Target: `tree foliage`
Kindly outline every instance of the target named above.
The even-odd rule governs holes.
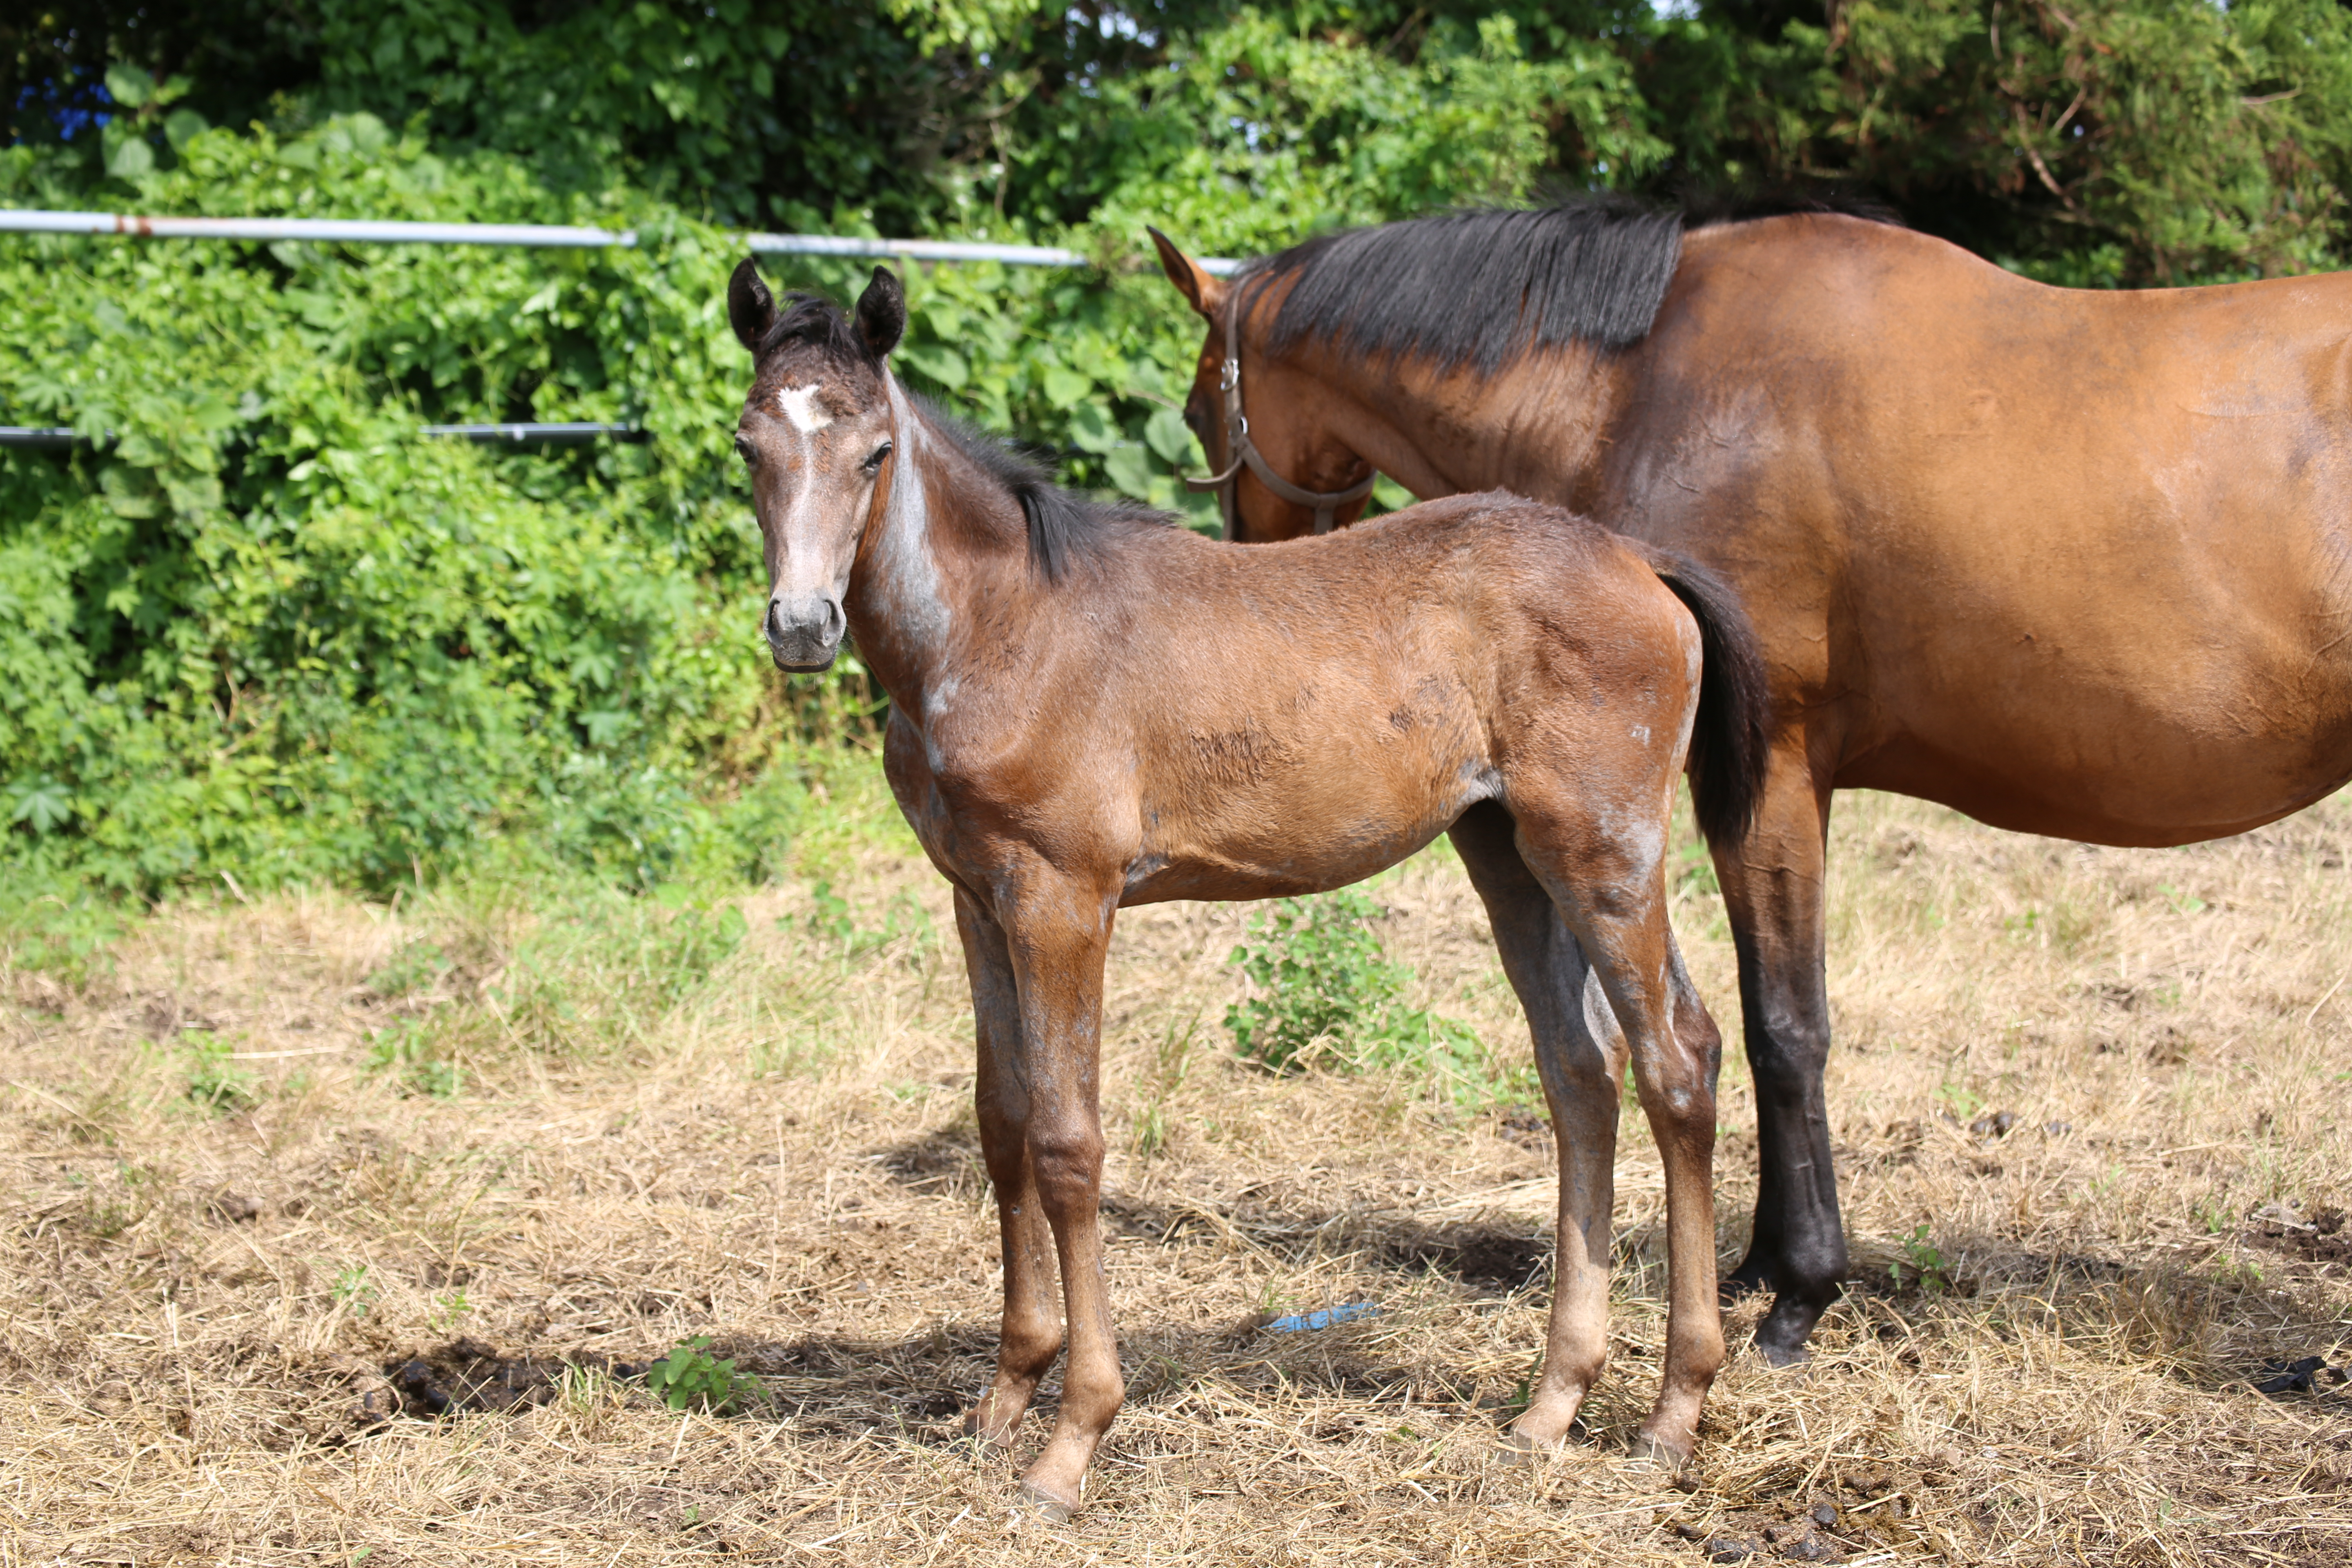
[[[1199,331],[1139,247],[1147,221],[1206,254],[1264,250],[1332,226],[1560,188],[1849,181],[1892,197],[1912,222],[2054,281],[2187,281],[2334,265],[2352,154],[2352,37],[2330,0],[1702,0],[1659,13],[1644,2],[1035,5],[1027,0],[378,0],[38,1],[0,17],[0,204],[116,210],[582,223],[636,228],[638,248],[583,251],[0,238],[0,423],[72,425],[102,443],[79,454],[0,458],[0,816],[14,867],[139,889],[322,877],[380,886],[506,850],[568,861],[625,884],[768,867],[802,788],[794,738],[873,704],[858,672],[788,688],[762,666],[749,510],[726,440],[745,378],[719,298],[747,228],[982,237],[1072,245],[1100,264],[1060,272],[955,266],[914,270],[903,371],[956,410],[1059,453],[1066,479],[1205,514],[1174,480],[1199,456],[1178,414]],[[648,442],[566,452],[486,450],[423,437],[423,423],[508,418],[635,420]],[[772,278],[847,297],[863,267],[790,260]]]

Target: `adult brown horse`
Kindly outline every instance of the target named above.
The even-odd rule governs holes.
[[[1552,500],[1711,566],[1737,587],[1766,648],[1776,703],[1770,766],[1756,833],[1714,853],[1734,929],[1759,1119],[1760,1181],[1750,1250],[1728,1282],[1777,1289],[1758,1343],[1774,1363],[1794,1361],[1847,1269],[1822,1083],[1831,1026],[1823,969],[1823,849],[1832,789],[1877,788],[1938,801],[2002,827],[2117,845],[2177,845],[2250,829],[2322,798],[2352,772],[2352,275],[2114,294],[2044,288],[1903,227],[1822,211],[1709,223],[1613,205],[1423,218],[1324,238],[1246,267],[1229,286],[1154,234],[1170,278],[1210,324],[1188,415],[1225,481],[1240,538],[1283,540],[1378,468],[1423,498],[1500,488]]]
[[[1662,1386],[1641,1438],[1673,1461],[1691,1454],[1701,1401],[1721,1357],[1710,1169],[1719,1036],[1685,975],[1667,922],[1664,871],[1673,796],[1688,751],[1699,821],[1726,842],[1743,831],[1761,771],[1767,704],[1761,667],[1737,606],[1706,574],[1558,510],[1504,496],[1443,501],[1345,537],[1243,551],[1069,496],[1001,447],[961,430],[903,392],[887,365],[906,318],[897,279],[877,268],[850,324],[829,304],[798,296],[782,313],[747,260],[730,284],[730,319],[756,366],[739,426],[772,584],[762,626],[780,668],[824,669],[847,633],[892,700],[884,764],[898,801],[954,895],[977,1016],[977,1125],[1000,1209],[1005,1295],[997,1373],[966,1424],[981,1438],[1005,1444],[1069,1332],[1057,1426],[1024,1479],[1046,1511],[1066,1515],[1124,1392],[1101,1270],[1097,1207],[1103,1151],[1097,1084],[1102,966],[1118,908],[1169,899],[1255,899],[1337,888],[1394,864],[1449,830],[1488,909],[1507,972],[1527,1009],[1562,1153],[1557,1282],[1542,1376],[1514,1435],[1527,1445],[1561,1441],[1605,1356],[1612,1144],[1627,1055],[1667,1169],[1671,1305]]]

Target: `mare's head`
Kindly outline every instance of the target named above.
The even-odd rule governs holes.
[[[1247,362],[1245,408],[1249,440],[1280,477],[1307,490],[1346,490],[1367,474],[1364,461],[1335,436],[1329,384],[1265,353],[1262,342],[1249,343],[1245,321],[1241,352]],[[1256,269],[1234,281],[1213,275],[1154,228],[1150,231],[1167,276],[1207,325],[1184,416],[1202,445],[1213,474],[1232,469],[1238,457],[1228,424],[1225,373],[1228,321],[1235,312],[1261,326],[1276,299]],[[1310,532],[1315,508],[1276,495],[1246,467],[1237,473],[1232,493],[1231,538],[1265,542]],[[1363,510],[1361,500],[1338,508],[1339,521],[1349,521]]]
[[[779,306],[747,258],[731,276],[728,300],[732,330],[755,360],[753,381],[739,423],[735,447],[748,466],[771,586],[761,628],[778,668],[810,673],[831,666],[846,628],[845,601],[858,547],[886,488],[896,434],[887,359],[906,326],[905,297],[896,276],[877,266],[851,321],[828,301],[793,293]]]
[[[1321,236],[1248,264],[1232,280],[1218,279],[1153,230],[1163,270],[1207,326],[1186,415],[1219,473],[1232,462],[1223,384],[1228,327],[1234,327],[1247,436],[1281,479],[1306,491],[1341,491],[1361,478],[1370,460],[1426,494],[1447,478],[1445,456],[1431,443],[1451,439],[1464,407],[1517,395],[1496,378],[1533,354],[1566,349],[1612,354],[1647,335],[1678,264],[1684,226],[1700,216],[1615,197],[1591,197],[1538,210],[1463,210]],[[1244,471],[1234,489],[1237,538],[1279,541],[1308,531],[1315,510],[1276,493]],[[1430,415],[1442,405],[1452,416],[1442,427]]]

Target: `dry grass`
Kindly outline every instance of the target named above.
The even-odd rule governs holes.
[[[2352,1555],[2352,1410],[2336,1387],[2268,1399],[2245,1385],[2267,1363],[2344,1354],[2351,1298],[2340,1239],[2248,1220],[2351,1202],[2349,811],[2333,806],[2231,843],[2171,853],[2096,850],[1996,835],[1915,803],[1845,796],[1835,837],[1833,1114],[1860,1279],[1799,1376],[1736,1355],[1711,1403],[1695,1490],[1622,1457],[1655,1374],[1662,1261],[1658,1166],[1635,1117],[1621,1163],[1618,1352],[1589,1411],[1595,1444],[1533,1470],[1505,1463],[1493,1436],[1539,1344],[1549,1147],[1522,1116],[1460,1110],[1404,1079],[1273,1080],[1233,1063],[1220,1025],[1242,911],[1177,905],[1123,916],[1106,1023],[1115,1288],[1133,1392],[1076,1524],[1052,1530],[1013,1516],[1012,1468],[952,1443],[955,1409],[982,1384],[992,1339],[994,1226],[969,1136],[967,1010],[942,890],[866,799],[806,846],[808,884],[750,900],[751,936],[703,986],[662,995],[657,948],[570,910],[441,899],[392,911],[323,894],[165,912],[126,939],[113,977],[73,996],[21,974],[0,1048],[0,1563],[636,1563],[725,1553],[782,1563],[1694,1563],[1744,1544],[1852,1562],[2338,1563]],[[1525,1054],[1522,1031],[1458,867],[1432,855],[1377,889],[1431,1004]],[[699,1331],[762,1375],[772,1400],[740,1415],[673,1415],[614,1374]],[[369,1032],[427,1015],[463,1091],[439,1100],[367,1069]],[[1745,1071],[1727,1068],[1720,1168],[1726,1260],[1738,1253],[1755,1175]],[[1678,911],[1700,984],[1736,1038],[1737,1003],[1719,902],[1694,883]],[[530,1403],[433,1421],[405,1414],[499,1358]],[[899,935],[865,951],[809,929],[821,872],[869,931],[895,907]],[[1381,1314],[1319,1332],[1267,1332],[1254,1314],[1363,1300]],[[208,1110],[187,1086],[224,1066],[254,1080]],[[1798,1526],[1819,1503],[1840,1510],[1833,1531]]]

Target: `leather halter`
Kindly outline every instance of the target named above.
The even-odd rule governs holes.
[[[1343,490],[1321,492],[1304,489],[1276,474],[1252,441],[1243,406],[1238,329],[1242,305],[1241,291],[1236,289],[1225,312],[1225,353],[1220,377],[1231,461],[1222,473],[1182,479],[1187,489],[1195,493],[1213,491],[1218,495],[1225,541],[1235,540],[1237,528],[1236,479],[1244,464],[1265,487],[1281,500],[1315,510],[1313,532],[1318,536],[1331,531],[1337,509],[1362,500],[1370,493],[1380,476],[1377,468],[1359,484]]]

